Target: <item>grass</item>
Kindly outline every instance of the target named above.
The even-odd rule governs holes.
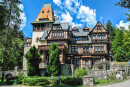
[[[95,85],[100,85],[101,84],[108,83],[107,79],[101,79],[103,80],[96,79],[95,81]],[[111,80],[110,78],[109,82],[115,81],[116,80]]]

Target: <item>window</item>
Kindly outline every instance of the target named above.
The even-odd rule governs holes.
[[[74,38],[75,41],[79,41],[79,38]]]
[[[98,25],[97,30],[101,30],[101,27],[99,26]]]
[[[39,19],[39,21],[47,21],[49,19]]]
[[[101,35],[98,35],[98,39],[101,39]]]
[[[100,51],[100,46],[98,46],[98,51]]]
[[[97,46],[99,47],[95,46],[95,51],[104,51],[104,46]]]
[[[53,31],[52,36],[54,36],[54,32]]]
[[[44,11],[41,12],[44,13]]]
[[[88,64],[88,59],[85,59],[85,64]]]
[[[39,42],[39,38],[37,38],[37,42]]]
[[[80,56],[74,56],[74,64],[79,64],[79,60]]]
[[[86,37],[83,37],[82,40],[86,40]]]
[[[60,28],[59,24],[58,26],[55,26],[55,28]]]
[[[83,51],[89,51],[89,46],[83,46]]]
[[[55,37],[57,33],[55,31]]]
[[[60,31],[60,35],[61,37],[61,33]]]
[[[89,40],[89,37],[87,35],[87,40]]]
[[[73,52],[76,50],[74,49],[75,47],[70,48],[72,49],[72,53]]]
[[[47,12],[48,13],[50,13],[49,9]]]
[[[62,35],[63,37],[63,33],[62,31]]]
[[[101,46],[101,51],[104,51],[104,46]]]
[[[77,32],[77,30],[73,30],[73,32]]]
[[[93,34],[92,39],[95,39],[95,35],[94,36]]]
[[[71,48],[72,52],[76,52],[77,50],[77,46],[72,46]]]
[[[95,46],[95,51],[97,51],[97,46]]]
[[[102,35],[102,39],[105,39],[105,35]]]
[[[84,32],[89,32],[89,30],[88,29],[84,29]]]

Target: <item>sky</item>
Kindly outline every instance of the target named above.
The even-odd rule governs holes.
[[[59,20],[62,22],[67,22],[74,27],[82,28],[86,26],[90,27],[94,27],[99,20],[103,25],[103,19],[105,24],[106,24],[108,20],[110,20],[114,26],[119,27],[121,26],[126,28],[127,29],[128,29],[128,25],[130,25],[130,21],[128,21],[126,20],[128,16],[124,14],[126,13],[130,13],[127,8],[122,8],[119,6],[114,5],[121,0],[19,0],[24,4],[19,5],[19,7],[22,11],[23,9],[23,13],[21,13],[20,17],[23,21],[22,20],[21,30],[24,32],[25,36],[32,38],[32,27],[31,22],[35,21],[40,11],[44,4],[52,4],[52,7],[55,15],[58,16],[58,12],[59,14]],[[58,6],[59,8],[59,13],[58,10]]]

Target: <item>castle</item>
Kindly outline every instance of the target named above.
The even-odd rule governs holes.
[[[25,41],[24,51],[24,55],[25,55],[30,48],[31,47],[34,45],[37,47],[41,55],[42,61],[39,65],[39,68],[42,70],[46,70],[49,59],[49,53],[48,55],[49,46],[54,42],[57,44],[60,50],[60,60],[61,64],[73,64],[83,68],[87,65],[91,68],[93,68],[92,67],[96,61],[111,61],[111,59],[109,55],[109,43],[110,45],[109,38],[109,31],[107,31],[103,25],[99,22],[94,26],[96,27],[89,27],[85,26],[84,28],[78,28],[70,26],[68,22],[64,23],[60,23],[60,22],[54,15],[53,9],[51,4],[44,4],[38,16],[35,21],[31,23],[33,27],[33,34],[32,38],[27,39],[26,43]],[[23,60],[23,70],[27,70],[27,59],[24,57]]]

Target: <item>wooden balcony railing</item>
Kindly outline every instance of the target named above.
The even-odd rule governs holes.
[[[92,43],[108,43],[108,40],[106,39],[92,39]]]

